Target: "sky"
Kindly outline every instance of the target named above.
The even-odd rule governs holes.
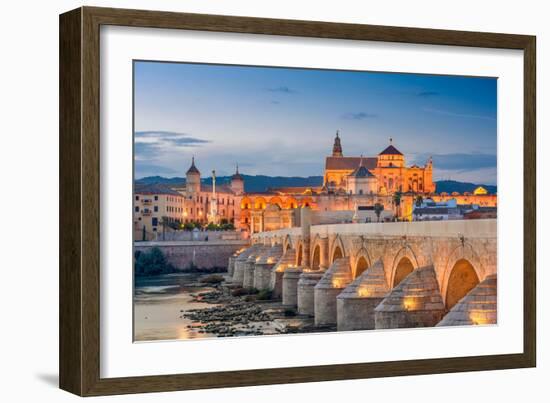
[[[233,174],[237,163],[241,173],[250,175],[289,176],[312,176],[323,175],[325,157],[331,154],[335,133],[339,129],[344,156],[375,156],[387,146],[391,137],[394,146],[404,153],[407,165],[422,164],[432,155],[434,164],[434,180],[448,179],[487,184],[496,184],[497,124],[497,78],[491,78],[328,70],[135,61],[134,66],[134,112],[135,178],[149,176],[184,177],[193,155],[203,177],[209,176],[213,169],[221,176]]]

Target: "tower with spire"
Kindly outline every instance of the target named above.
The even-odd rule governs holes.
[[[339,132],[337,129],[336,134],[336,136],[334,140],[334,143],[332,152],[332,156],[335,157],[342,157],[343,155],[340,137],[339,136]]]
[[[195,160],[193,155],[191,165],[186,174],[186,192],[191,194],[195,193],[199,193],[201,188],[201,176],[200,172],[195,165]]]
[[[244,192],[244,179],[240,173],[239,172],[239,168],[237,163],[236,166],[236,171],[234,175],[232,175],[231,180],[230,187],[232,191],[235,195],[242,195]]]

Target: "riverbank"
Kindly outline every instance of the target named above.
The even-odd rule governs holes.
[[[217,286],[216,290],[194,294],[194,301],[215,305],[211,307],[190,309],[183,313],[183,317],[195,322],[195,325],[189,325],[189,329],[193,329],[202,332],[213,334],[218,337],[270,335],[296,333],[305,333],[335,331],[335,327],[315,327],[313,318],[297,314],[294,308],[282,305],[281,300],[271,300],[266,298],[266,294],[255,290],[245,290],[226,281]]]
[[[313,318],[296,314],[296,309],[283,306],[280,300],[270,300],[265,293],[243,289],[231,283],[228,275],[202,275],[195,273],[178,273],[166,275],[136,278],[134,304],[135,341],[183,340],[214,337],[234,337],[336,331],[333,327],[320,328],[314,326]]]

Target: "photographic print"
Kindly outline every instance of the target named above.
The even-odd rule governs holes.
[[[446,326],[497,325],[497,78],[379,72],[205,64],[136,60],[133,65],[134,103],[133,255],[134,259],[134,341],[186,340],[202,338],[254,336]]]

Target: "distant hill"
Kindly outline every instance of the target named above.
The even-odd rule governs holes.
[[[312,187],[321,186],[323,181],[323,176],[297,177],[273,177],[261,175],[252,176],[250,175],[242,175],[244,179],[246,192],[260,192],[265,191],[269,188],[288,187]],[[436,190],[438,193],[445,192],[449,193],[456,192],[462,193],[467,192],[471,192],[479,186],[483,186],[490,193],[497,193],[497,187],[492,185],[484,185],[448,180],[436,181]],[[181,185],[185,183],[185,178],[179,177],[167,178],[159,176],[152,176],[135,180],[136,184],[162,184],[170,186]],[[231,177],[229,176],[217,177],[217,184],[230,183]],[[213,183],[211,177],[202,179],[202,183],[207,184]]]
[[[273,177],[261,175],[254,176],[248,175],[243,175],[245,186],[245,192],[260,192],[265,191],[269,188],[288,187],[305,187],[309,186],[313,187],[322,185],[323,180],[323,176],[297,177],[281,177],[279,176]],[[181,185],[185,183],[185,178],[178,177],[166,178],[159,176],[152,176],[135,180],[136,184],[163,184],[171,186]],[[216,177],[217,184],[221,184],[230,183],[231,177],[229,176]],[[202,179],[202,184],[212,184],[212,177]]]

